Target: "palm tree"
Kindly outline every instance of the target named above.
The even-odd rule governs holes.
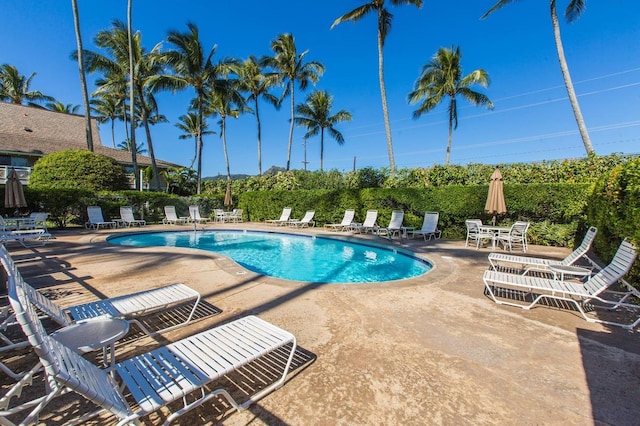
[[[202,139],[204,127],[204,103],[210,89],[210,83],[218,78],[226,66],[222,64],[215,65],[211,62],[217,46],[212,47],[209,53],[205,56],[202,45],[199,39],[199,32],[197,26],[192,23],[187,23],[188,31],[184,33],[173,31],[169,32],[167,40],[175,48],[164,53],[164,60],[173,71],[173,75],[164,75],[157,78],[156,85],[162,89],[180,90],[189,87],[193,88],[196,94],[192,106],[196,112],[198,120],[197,127],[197,138],[198,142],[197,157],[197,194],[201,194],[202,170],[202,153],[203,143]]]
[[[305,90],[310,83],[316,84],[323,73],[325,69],[321,63],[313,61],[306,63],[303,62],[308,50],[298,54],[296,49],[294,37],[290,34],[280,34],[271,44],[271,48],[275,56],[266,60],[266,64],[276,69],[279,74],[279,79],[286,85],[282,95],[282,99],[289,95],[291,96],[291,117],[289,133],[286,170],[290,170],[290,162],[293,137],[294,116],[295,112],[295,83],[298,82],[300,90]]]
[[[139,143],[135,145],[135,150],[133,150],[134,144],[133,146],[133,141],[130,139],[126,139],[126,140],[118,144],[117,148],[121,150],[132,152],[132,151],[136,153],[137,154],[143,154],[147,152],[147,151],[144,146],[144,143]]]
[[[46,104],[45,107],[52,111],[70,114],[76,114],[80,107],[79,105],[68,104],[64,104],[59,101],[54,101]]]
[[[550,12],[556,47],[561,70],[568,95],[585,149],[588,155],[595,152],[581,112],[564,53],[556,7],[556,0],[550,0]],[[570,23],[579,18],[585,8],[586,0],[570,0],[564,14],[566,21]],[[480,18],[484,19],[489,15],[514,0],[499,0],[492,8]]]
[[[431,110],[443,101],[445,97],[449,97],[448,113],[449,117],[449,132],[445,163],[449,165],[453,130],[457,128],[458,123],[457,108],[457,95],[461,96],[474,105],[486,106],[489,110],[493,108],[493,104],[487,96],[471,89],[470,86],[477,84],[486,88],[489,84],[489,77],[485,70],[477,69],[462,78],[461,55],[459,47],[452,48],[440,48],[428,64],[424,65],[421,76],[417,79],[414,85],[414,91],[410,92],[408,97],[411,105],[423,100],[413,115],[414,119],[419,118],[422,114]]]
[[[95,38],[96,45],[111,53],[112,58],[93,52],[85,52],[86,61],[89,72],[101,71],[106,75],[94,93],[98,96],[120,96],[125,95],[128,86],[130,100],[129,107],[130,139],[135,142],[135,129],[137,122],[136,118],[139,114],[141,123],[144,128],[154,175],[152,185],[155,189],[159,189],[158,172],[149,125],[149,118],[152,114],[157,113],[157,105],[153,96],[155,88],[151,83],[164,71],[160,56],[160,44],[155,45],[149,53],[141,46],[141,37],[139,32],[132,35],[130,49],[128,28],[120,21],[114,21],[111,30],[105,30],[98,33]],[[135,170],[138,164],[131,155]],[[131,64],[133,64],[133,78],[128,78],[132,71]]]
[[[91,123],[90,106],[86,78],[86,74],[84,69],[83,50],[82,37],[81,37],[79,13],[77,4],[77,0],[72,0],[72,8],[74,19],[74,25],[77,44],[77,49],[78,53],[77,58],[83,103],[84,107],[85,127],[88,151],[93,152],[93,139]]]
[[[344,137],[339,131],[335,129],[334,125],[343,121],[350,121],[352,117],[350,113],[345,110],[340,110],[335,114],[330,116],[333,98],[327,91],[314,91],[306,97],[306,102],[297,106],[296,111],[298,115],[294,120],[297,125],[306,127],[308,130],[304,137],[305,140],[320,133],[320,171],[323,171],[324,137],[325,128],[340,146],[344,144]]]
[[[206,100],[206,115],[212,115],[217,114],[220,118],[220,136],[222,140],[228,181],[231,179],[230,169],[230,165],[227,147],[226,130],[226,121],[227,117],[238,118],[242,112],[246,111],[244,98],[237,88],[238,86],[237,82],[232,80],[217,80],[214,84]]]
[[[386,38],[391,28],[391,23],[393,16],[385,6],[385,0],[373,0],[360,6],[336,19],[330,28],[333,28],[340,23],[346,21],[351,21],[356,22],[368,14],[375,12],[377,15],[377,34],[379,82],[381,95],[383,115],[387,140],[387,144],[390,166],[390,171],[393,176],[396,169],[393,150],[391,131],[384,78],[384,68],[383,49]],[[420,9],[422,5],[422,0],[390,0],[390,3],[395,6],[404,5],[414,5]]]
[[[136,76],[135,72],[136,68],[134,61],[134,57],[132,21],[132,0],[128,0],[127,15],[127,27],[126,31],[127,39],[127,51],[129,70],[128,69],[129,79],[129,117],[131,126],[130,137],[130,143],[132,158],[133,169],[136,183],[135,187],[142,189],[143,182],[139,182],[137,162],[137,154],[133,148],[137,148],[135,130],[136,126],[135,113],[135,92],[136,94],[135,85]],[[155,160],[153,161],[154,171],[154,175],[157,176],[157,169],[155,166]]]
[[[116,148],[115,135],[115,120],[120,117],[123,100],[119,100],[117,97],[106,94],[100,98],[92,99],[90,102],[92,106],[91,108],[98,123],[103,123],[110,119],[111,122],[111,132],[113,148]]]
[[[8,64],[4,64],[0,66],[0,100],[9,102],[15,104],[22,104],[25,102],[31,106],[37,105],[38,102],[49,101],[54,101],[53,97],[45,95],[41,92],[36,90],[30,90],[31,83],[36,74],[34,71],[28,78],[20,74],[16,67]]]
[[[265,75],[264,69],[268,60],[266,57],[259,60],[254,56],[250,56],[247,60],[244,61],[237,71],[241,90],[249,93],[246,99],[247,102],[251,101],[253,102],[257,125],[257,142],[259,175],[262,175],[261,152],[261,125],[259,111],[259,99],[261,98],[274,106],[278,109],[280,108],[280,100],[268,91],[278,82],[269,75]]]
[[[179,122],[174,125],[184,132],[184,133],[178,136],[179,139],[187,139],[193,137],[194,139],[194,155],[189,168],[192,168],[197,158],[198,152],[198,133],[199,135],[198,118],[197,113],[193,111],[189,111],[187,114],[179,117]],[[201,135],[212,134],[216,132],[207,130],[207,126],[206,121],[203,121],[203,125]]]

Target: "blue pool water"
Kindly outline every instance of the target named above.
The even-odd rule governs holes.
[[[277,233],[250,231],[222,231],[140,233],[109,237],[108,241],[114,244],[132,246],[162,246],[195,248],[219,253],[229,257],[245,268],[253,272],[283,279],[319,283],[362,283],[391,281],[419,276],[429,271],[431,266],[428,262],[390,249],[358,243],[353,243],[330,238],[305,236]]]

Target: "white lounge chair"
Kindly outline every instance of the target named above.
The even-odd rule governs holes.
[[[10,231],[17,230],[17,226],[12,224],[7,223],[4,218],[4,217],[0,215],[0,231],[5,232]]]
[[[424,216],[422,227],[420,230],[412,230],[408,231],[412,238],[415,238],[416,235],[422,235],[425,242],[429,237],[429,241],[432,238],[436,239],[441,238],[442,231],[438,229],[439,212],[426,212]]]
[[[311,227],[315,226],[315,222],[313,218],[315,214],[315,211],[311,210],[306,212],[304,217],[301,219],[290,219],[287,224],[288,225],[294,227],[302,228],[307,227]]]
[[[548,270],[548,265],[573,265],[579,259],[584,256],[588,252],[597,233],[597,227],[590,227],[584,237],[580,245],[575,250],[562,260],[558,260],[524,256],[520,256],[503,253],[490,253],[488,259],[493,270],[498,270],[501,263],[517,264],[521,265],[521,269],[523,270],[523,274],[527,274],[530,270]]]
[[[23,282],[24,290],[36,306],[58,324],[63,327],[82,321],[103,317],[122,318],[138,325],[146,334],[152,335],[186,325],[192,318],[200,301],[201,295],[183,283],[176,283],[105,299],[98,300],[68,307],[63,309],[48,298],[25,282]],[[166,310],[170,307],[185,304],[193,301],[193,307],[186,318],[181,317],[182,322],[167,326],[157,331],[151,331],[135,318],[144,315]],[[10,263],[10,257],[6,248],[0,246],[0,261],[4,263]],[[11,266],[5,264],[5,270]]]
[[[354,224],[351,228],[353,232],[360,233],[376,232],[379,227],[376,222],[377,222],[377,218],[378,210],[368,210],[366,214],[364,222],[361,224]]]
[[[5,244],[9,242],[19,242],[24,248],[40,247],[45,245],[53,237],[50,233],[43,229],[30,229],[26,230],[19,230],[3,232],[0,231],[0,243]]]
[[[325,224],[324,227],[329,230],[336,231],[345,231],[351,228],[355,215],[355,209],[346,209],[341,223],[335,224]]]
[[[597,322],[631,329],[640,323],[640,318],[629,324],[624,324],[597,319],[587,316],[584,310],[586,304],[595,301],[600,302],[606,309],[614,309],[622,307],[640,310],[640,306],[626,303],[626,299],[633,294],[639,296],[638,291],[634,289],[627,292],[615,292],[608,289],[623,278],[626,273],[630,270],[637,256],[636,247],[625,239],[621,244],[611,262],[594,276],[588,278],[583,282],[577,281],[541,278],[528,275],[513,274],[489,270],[485,271],[483,278],[488,295],[497,303],[513,306],[525,309],[529,309],[544,299],[554,299],[564,301],[574,305],[587,322]],[[516,291],[524,295],[521,299],[524,303],[518,303],[497,298],[496,293],[504,293],[512,294]],[[605,292],[617,294],[616,300],[609,300],[602,297]],[[531,302],[527,305],[526,296],[531,297]]]
[[[292,208],[288,207],[284,207],[282,213],[279,219],[270,220],[266,220],[266,223],[272,224],[278,226],[283,226],[287,224],[290,218]]]
[[[101,228],[116,228],[116,221],[105,221],[103,217],[102,211],[100,206],[88,206],[87,209],[88,216],[88,220],[85,224],[85,228],[90,229],[95,229],[97,230]]]
[[[9,278],[9,299],[20,324],[44,367],[47,378],[47,393],[20,424],[33,424],[37,422],[40,411],[53,399],[59,395],[72,391],[96,404],[101,409],[74,420],[75,424],[83,422],[105,412],[110,412],[119,420],[118,425],[137,423],[139,419],[181,399],[184,405],[168,417],[164,424],[169,424],[181,415],[219,395],[223,396],[238,410],[244,409],[269,393],[283,385],[296,349],[296,340],[294,335],[254,316],[244,317],[117,363],[113,369],[100,369],[68,347],[47,336],[34,308],[18,283],[19,278],[12,273]],[[225,388],[206,390],[205,386],[276,350],[280,351],[282,356],[277,363],[270,359],[267,367],[276,379],[268,379],[267,385],[241,403],[237,402]]]
[[[195,205],[190,205],[189,208],[190,220],[193,222],[198,223],[196,224],[208,223],[212,221],[212,219],[208,217],[202,217],[200,214],[199,210],[199,206]]]
[[[529,227],[529,222],[521,221],[516,221],[511,227],[508,233],[500,233],[495,237],[497,243],[502,243],[505,249],[508,248],[509,252],[511,252],[514,246],[519,245],[521,246],[523,252],[526,252],[528,247],[527,240],[527,231]]]
[[[135,226],[139,226],[141,227],[146,225],[146,220],[139,220],[135,219],[133,212],[133,208],[130,206],[124,206],[120,208],[120,212],[121,220],[124,225],[128,227]]]
[[[388,227],[378,228],[376,231],[378,236],[386,236],[386,238],[391,239],[395,235],[402,237],[402,227],[404,216],[404,212],[401,210],[393,210]]]
[[[165,217],[163,220],[163,224],[168,224],[172,225],[181,224],[186,224],[189,218],[178,217],[176,211],[175,206],[164,206]]]

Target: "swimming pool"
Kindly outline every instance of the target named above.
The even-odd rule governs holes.
[[[317,236],[307,236],[268,232],[250,231],[217,230],[213,231],[166,232],[127,234],[109,237],[108,242],[119,245],[136,246],[162,246],[195,248],[219,253],[229,257],[245,268],[253,272],[283,279],[319,283],[365,283],[390,281],[416,277],[428,272],[432,266],[428,262],[393,249]]]

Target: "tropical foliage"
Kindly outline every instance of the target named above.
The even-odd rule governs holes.
[[[284,84],[285,88],[282,94],[282,99],[290,95],[290,103],[291,117],[288,141],[286,171],[290,170],[290,164],[295,112],[295,92],[296,82],[301,90],[305,90],[309,84],[316,84],[326,68],[320,62],[315,61],[303,62],[309,50],[298,53],[293,34],[280,34],[271,44],[271,48],[275,55],[267,59],[265,63],[276,70],[278,81]]]
[[[340,122],[346,121],[350,121],[352,117],[350,113],[345,110],[341,110],[332,115],[331,112],[333,97],[326,91],[314,91],[307,96],[306,102],[297,106],[295,111],[298,115],[293,119],[296,124],[307,128],[307,132],[304,136],[305,140],[316,135],[320,134],[320,171],[323,171],[324,145],[324,135],[326,130],[330,136],[334,138],[339,145],[344,145],[344,136],[334,126]]]
[[[459,47],[440,48],[428,64],[423,66],[422,73],[414,85],[414,90],[408,94],[409,102],[413,104],[421,102],[419,106],[414,112],[413,116],[415,120],[423,114],[433,109],[447,98],[449,99],[448,112],[449,134],[445,161],[445,165],[449,164],[451,150],[453,130],[458,127],[457,97],[459,96],[476,106],[484,106],[493,110],[493,104],[485,94],[473,90],[470,86],[479,85],[486,88],[489,84],[489,77],[486,71],[482,69],[478,69],[463,77],[461,62],[461,53]]]
[[[15,66],[7,64],[0,65],[0,100],[16,104],[24,104],[25,102],[29,105],[37,105],[42,102],[49,101],[54,101],[53,97],[48,96],[37,90],[32,90],[31,85],[32,81],[36,74],[35,72],[27,77],[21,74]]]

